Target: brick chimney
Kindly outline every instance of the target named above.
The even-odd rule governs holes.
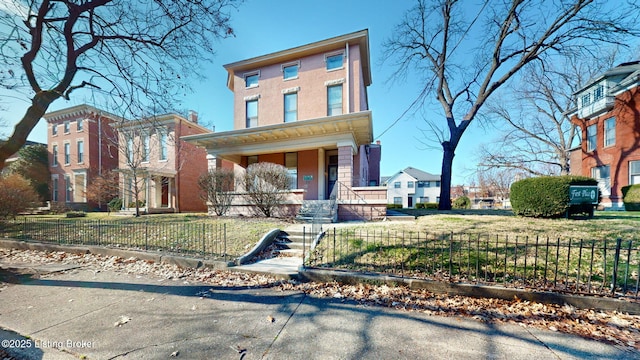
[[[189,110],[188,113],[188,118],[187,118],[189,121],[197,124],[198,122],[198,114],[197,112],[193,110]]]

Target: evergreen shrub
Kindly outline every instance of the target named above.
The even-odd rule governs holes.
[[[570,206],[569,187],[572,185],[597,185],[597,180],[588,177],[576,176],[546,176],[525,179],[515,182],[511,187],[511,203],[514,214],[522,216],[533,217],[555,218],[567,215],[567,209],[570,213],[587,212],[593,211],[592,205]]]
[[[640,183],[635,185],[630,185],[622,187],[621,192],[622,190],[623,200],[626,211],[640,211]]]

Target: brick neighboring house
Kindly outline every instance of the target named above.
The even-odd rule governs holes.
[[[118,169],[120,173],[120,191],[124,207],[135,207],[135,186],[133,170],[138,181],[138,200],[143,202],[142,211],[149,213],[166,212],[207,212],[207,207],[200,197],[198,189],[198,178],[207,171],[207,155],[206,151],[182,140],[183,136],[212,133],[210,130],[198,124],[197,114],[190,111],[188,119],[176,114],[164,114],[147,119],[127,121],[114,125],[118,133],[120,158]]]
[[[386,211],[386,188],[379,186],[380,143],[373,144],[372,114],[368,105],[367,88],[371,83],[368,30],[352,33],[273,53],[225,65],[228,75],[227,86],[234,94],[234,130],[186,137],[186,141],[206,148],[209,156],[209,167],[214,168],[221,165],[223,159],[234,163],[241,171],[254,162],[270,162],[283,165],[288,168],[292,184],[288,200],[289,207],[295,211],[305,202],[336,198],[339,219],[383,218]],[[237,205],[236,211],[244,211]]]
[[[47,143],[50,161],[51,183],[52,204],[63,204],[67,207],[88,210],[95,208],[97,204],[86,201],[86,188],[95,176],[114,169],[118,167],[118,152],[117,145],[113,145],[114,131],[110,124],[119,120],[117,116],[88,105],[81,105],[47,113],[43,116],[48,124]]]
[[[414,208],[417,203],[439,203],[441,177],[412,167],[408,167],[385,179],[383,185],[386,185],[387,191],[387,203],[390,204],[402,205],[403,208]]]
[[[640,183],[640,61],[621,64],[607,71],[584,86],[574,94],[577,98],[578,108],[572,113],[572,122],[582,129],[581,147],[571,153],[571,173],[595,178],[599,181],[602,197],[602,204],[607,208],[618,210],[624,209],[621,188],[627,185]]]

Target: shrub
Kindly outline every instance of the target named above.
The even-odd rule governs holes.
[[[16,173],[0,178],[0,218],[14,218],[20,213],[37,206],[40,200],[38,195],[33,188],[30,182],[22,176]]]
[[[640,211],[640,184],[635,184],[637,185],[632,185],[626,186],[621,189],[623,197],[624,206],[627,211]]]
[[[86,212],[80,211],[71,211],[66,213],[66,217],[69,218],[73,218],[86,217]]]
[[[244,176],[243,181],[247,198],[258,210],[262,214],[267,217],[275,215],[276,209],[284,203],[287,193],[284,191],[289,189],[290,180],[288,171],[286,167],[272,163],[263,162],[265,163],[254,163],[248,167]]]
[[[235,176],[232,169],[220,168],[215,168],[200,176],[198,181],[198,185],[201,191],[200,197],[205,203],[216,215],[221,216],[227,212],[231,205],[233,199],[235,195],[232,192],[235,181]]]
[[[108,202],[108,208],[109,210],[114,212],[118,211],[122,209],[123,202],[121,201],[123,200],[118,197],[114,198]]]
[[[387,209],[402,209],[402,205],[400,204],[388,204],[386,205]]]
[[[438,207],[438,203],[417,203],[415,207],[417,209],[437,209]]]
[[[528,178],[515,182],[511,187],[511,202],[514,214],[522,216],[555,218],[566,215],[568,210],[572,213],[583,212],[589,212],[593,209],[592,205],[574,206],[570,206],[569,187],[572,185],[597,185],[597,180],[591,178],[579,176],[547,176],[545,177]]]
[[[146,200],[138,200],[137,203],[137,207],[145,207],[146,202],[144,201]],[[129,208],[135,208],[136,206],[136,201],[132,201],[134,202],[129,202],[128,207]]]
[[[466,196],[463,196],[456,198],[451,206],[455,209],[469,209],[471,206],[471,200]]]

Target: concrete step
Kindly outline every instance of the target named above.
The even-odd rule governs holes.
[[[277,250],[279,254],[288,257],[302,257],[303,255],[303,250],[301,249],[280,249],[282,250]]]

